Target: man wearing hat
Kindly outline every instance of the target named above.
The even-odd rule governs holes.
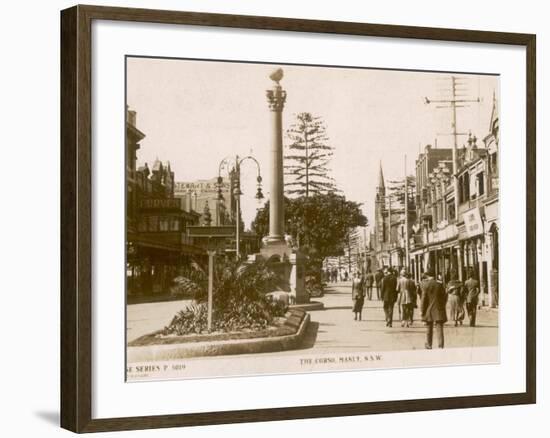
[[[393,313],[394,305],[396,301],[397,297],[397,279],[395,275],[393,270],[389,268],[386,275],[382,278],[381,285],[381,297],[383,302],[383,306],[385,315],[386,327],[392,327],[393,317]]]
[[[421,318],[425,323],[427,328],[425,348],[431,349],[432,347],[434,324],[438,335],[438,348],[444,348],[444,334],[443,325],[447,320],[446,309],[447,295],[442,284],[435,279],[435,274],[432,267],[426,274],[426,278],[421,285],[422,292],[421,303]]]
[[[404,267],[401,271],[401,275],[397,282],[398,301],[397,303],[401,310],[402,319],[401,324],[402,327],[410,327],[413,322],[413,315],[416,304],[417,297],[416,290],[416,284],[411,278],[411,276]]]

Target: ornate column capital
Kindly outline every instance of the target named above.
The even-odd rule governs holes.
[[[266,96],[268,101],[269,109],[275,112],[282,112],[286,99],[286,92],[281,86],[277,84],[272,89],[266,90]]]

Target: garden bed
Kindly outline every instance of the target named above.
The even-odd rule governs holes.
[[[306,311],[299,309],[290,309],[284,316],[276,319],[273,325],[263,329],[255,330],[245,330],[230,332],[218,332],[182,335],[177,335],[171,334],[167,335],[163,335],[163,330],[159,330],[155,332],[142,336],[132,341],[127,345],[130,347],[136,347],[152,345],[164,345],[188,343],[211,342],[265,338],[272,338],[292,335],[296,334],[305,317]]]

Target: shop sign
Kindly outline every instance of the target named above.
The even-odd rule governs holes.
[[[178,193],[183,193],[191,191],[198,194],[205,193],[217,193],[218,187],[217,181],[213,180],[208,181],[186,182],[175,182],[175,191]],[[223,190],[227,191],[229,188],[229,183],[225,179],[221,186]]]
[[[463,217],[466,230],[466,235],[469,237],[473,237],[483,233],[483,226],[480,213],[479,208],[475,208],[466,212],[465,212]]]

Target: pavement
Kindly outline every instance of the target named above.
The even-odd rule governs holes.
[[[323,302],[324,310],[309,311],[311,319],[304,341],[299,350],[305,350],[309,353],[337,353],[359,351],[378,351],[423,349],[425,340],[425,328],[420,320],[416,319],[412,327],[408,328],[401,327],[396,304],[394,311],[394,320],[392,328],[385,327],[384,313],[381,301],[376,300],[370,301],[366,300],[361,321],[355,321],[352,314],[351,282],[329,283],[324,296],[314,300]],[[445,325],[445,348],[463,347],[498,346],[498,311],[480,309],[477,314],[477,326],[469,328],[466,316],[465,325],[456,327],[449,323]],[[189,300],[127,305],[127,337],[128,341],[161,328],[168,324],[175,313],[190,304]],[[296,354],[296,350],[273,353],[259,353],[263,356],[272,354],[277,355]],[[419,319],[419,312],[416,308],[414,317]],[[438,340],[435,336],[434,347]]]
[[[194,301],[191,300],[178,300],[174,301],[166,301],[150,303],[131,304],[127,305],[127,343],[142,336],[161,329],[168,325],[177,312],[184,309]]]
[[[324,303],[324,310],[310,312],[311,318],[311,332],[316,330],[315,339],[311,348],[314,352],[322,352],[380,351],[397,350],[424,349],[425,337],[426,330],[422,322],[417,319],[421,316],[416,308],[415,310],[413,327],[407,328],[400,325],[397,304],[394,309],[394,316],[393,327],[386,327],[382,302],[375,299],[371,301],[365,300],[361,321],[355,321],[352,311],[351,282],[330,284],[324,296],[318,300]],[[445,347],[450,348],[454,347],[493,346],[498,345],[498,312],[479,310],[477,316],[477,325],[473,327],[468,326],[466,316],[465,325],[456,327],[451,323],[445,324]],[[437,338],[433,339],[435,346]],[[373,295],[377,294],[373,289]]]

